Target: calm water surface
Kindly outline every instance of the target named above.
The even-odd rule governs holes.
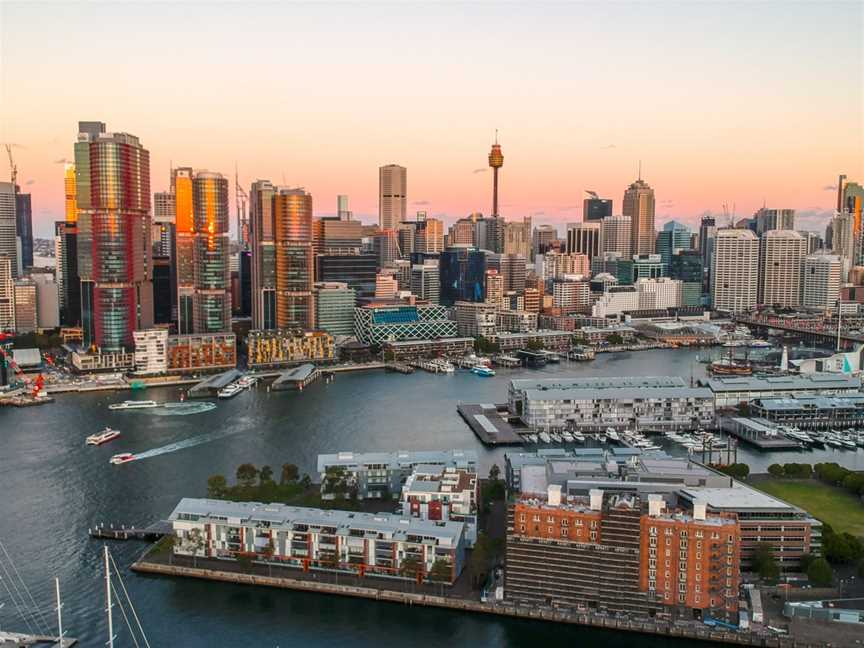
[[[268,393],[261,387],[220,403],[215,410],[191,416],[159,416],[150,411],[108,411],[107,405],[130,397],[128,391],[59,396],[54,404],[28,409],[0,408],[0,536],[37,599],[48,610],[53,604],[53,576],[60,576],[68,633],[83,640],[81,646],[103,646],[106,636],[99,545],[87,538],[87,529],[101,522],[141,525],[166,517],[182,496],[205,496],[207,476],[217,473],[232,475],[239,463],[270,464],[278,474],[280,464],[291,462],[312,475],[319,452],[471,448],[479,451],[485,472],[495,462],[503,467],[503,450],[489,451],[479,443],[455,411],[456,402],[505,402],[509,378],[573,373],[586,376],[655,375],[704,376],[704,367],[689,350],[600,355],[593,363],[563,363],[540,371],[502,370],[493,378],[481,378],[461,370],[452,375],[366,373],[341,374],[330,384],[319,383],[299,393]],[[661,646],[665,641],[571,628],[299,593],[133,575],[127,568],[146,547],[140,542],[111,544],[152,646],[400,646],[482,645],[499,646],[595,644]],[[864,451],[823,450],[818,452],[758,454],[741,447],[738,457],[759,472],[775,461],[835,461],[864,470]],[[124,451],[139,453],[176,444],[181,448],[118,467],[106,463],[111,454]],[[123,431],[120,439],[100,448],[85,447],[84,437],[108,425]],[[0,629],[24,629],[4,591],[0,590]],[[165,401],[177,400],[179,391],[162,387],[134,397]],[[122,629],[117,646],[132,645]],[[683,454],[680,448],[671,445],[670,452]]]

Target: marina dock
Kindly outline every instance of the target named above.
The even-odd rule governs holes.
[[[142,528],[128,527],[122,526],[118,527],[110,526],[106,528],[104,524],[87,530],[92,539],[119,540],[134,540],[155,541],[173,532],[172,525],[169,521],[163,520]]]
[[[301,390],[321,377],[321,371],[312,364],[304,364],[282,372],[276,380],[271,384],[271,391]]]
[[[774,425],[765,419],[738,417],[725,417],[720,420],[720,426],[722,430],[731,435],[762,450],[799,450],[802,444],[779,433]]]
[[[506,419],[501,416],[501,412],[506,412],[506,405],[458,403],[457,408],[458,412],[482,443],[493,446],[502,445],[523,445],[523,439],[518,435],[513,427]]]
[[[237,380],[242,376],[241,372],[236,369],[230,369],[232,370],[212,376],[200,382],[188,391],[189,398],[204,398],[214,396],[223,388]]]

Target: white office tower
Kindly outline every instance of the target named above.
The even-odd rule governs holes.
[[[630,257],[631,243],[631,219],[620,215],[605,218],[600,222],[601,232],[601,236],[600,249],[601,253],[612,252],[618,252],[625,258]]]
[[[815,254],[805,257],[803,264],[803,274],[802,307],[823,310],[833,309],[836,305],[839,295],[843,270],[843,261],[838,255],[820,254]]]
[[[760,261],[758,302],[769,306],[796,307],[800,306],[801,276],[802,261],[806,255],[807,241],[796,230],[774,229],[765,232],[760,241]]]
[[[741,229],[724,229],[717,231],[714,242],[713,259],[711,278],[711,292],[714,310],[736,313],[750,310],[756,307],[758,292],[759,247],[759,240],[752,231]]]

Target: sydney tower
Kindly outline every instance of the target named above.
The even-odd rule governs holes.
[[[496,133],[496,138],[488,157],[489,165],[493,170],[493,198],[492,217],[496,219],[499,215],[498,206],[498,171],[503,165],[503,155],[501,151],[501,147],[497,141],[497,130]]]

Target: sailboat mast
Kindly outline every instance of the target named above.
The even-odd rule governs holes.
[[[112,614],[112,598],[110,574],[109,558],[107,544],[104,547],[104,564],[105,572],[106,594],[106,608],[108,624],[108,640],[106,643],[109,648],[113,648],[114,644],[113,619]]]
[[[64,643],[63,640],[64,634],[62,620],[62,605],[60,595],[59,578],[55,577],[56,609],[57,613],[58,633],[58,641],[60,648],[63,648]]]

